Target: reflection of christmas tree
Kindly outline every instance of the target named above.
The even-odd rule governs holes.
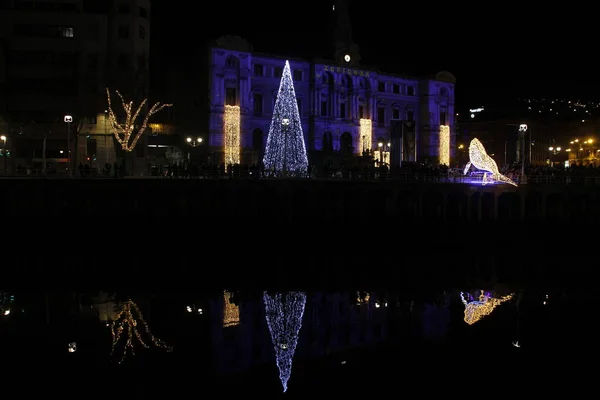
[[[135,356],[134,341],[137,339],[143,348],[149,348],[150,346],[144,338],[144,336],[156,347],[171,352],[172,348],[163,341],[155,337],[150,331],[147,323],[144,319],[138,305],[129,299],[124,305],[116,320],[112,322],[111,331],[113,338],[111,356],[118,352],[119,342],[124,339],[124,347],[118,363],[124,362],[128,352]]]
[[[301,175],[305,174],[308,168],[308,161],[299,111],[290,69],[289,61],[286,61],[282,76],[267,140],[263,162],[266,171],[286,174]]]
[[[291,375],[292,363],[298,339],[299,332],[302,325],[302,320],[306,302],[306,294],[302,292],[291,292],[283,294],[279,293],[272,296],[265,292],[263,297],[265,306],[267,324],[270,331],[274,347],[276,358],[276,363],[279,369],[281,382],[283,386],[283,391],[287,391],[287,384]]]

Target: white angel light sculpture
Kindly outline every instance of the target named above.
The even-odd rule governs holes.
[[[491,183],[495,181],[509,184],[516,187],[517,185],[514,181],[500,173],[496,163],[487,153],[481,142],[476,138],[471,140],[469,147],[469,156],[470,160],[463,171],[466,176],[472,164],[476,168],[484,172],[482,181],[482,185],[486,185],[487,183]]]

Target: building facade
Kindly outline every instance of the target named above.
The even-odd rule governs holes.
[[[366,150],[387,152],[395,137],[403,136],[402,160],[412,162],[430,158],[438,161],[454,154],[455,140],[454,117],[454,101],[455,77],[445,70],[432,77],[419,79],[386,73],[360,65],[357,47],[353,45],[344,46],[340,41],[333,61],[289,59],[310,162],[321,151],[334,151],[361,154]],[[242,164],[259,164],[264,150],[282,73],[286,58],[278,56],[255,53],[249,43],[238,37],[221,37],[210,51],[210,103],[209,142],[212,151],[222,162],[227,151],[225,138],[229,129],[225,112],[226,106],[239,107],[239,144]]]
[[[7,137],[4,145],[10,155],[9,169],[21,166],[34,170],[39,169],[43,158],[48,162],[48,168],[64,171],[67,167],[68,151],[70,146],[72,166],[87,164],[92,167],[101,167],[116,160],[115,146],[107,119],[107,102],[105,88],[118,89],[128,99],[139,101],[148,96],[149,76],[148,66],[150,26],[150,0],[0,0],[0,114],[2,135]],[[147,146],[141,145],[137,157],[143,157]],[[72,123],[64,123],[66,114],[72,116]]]

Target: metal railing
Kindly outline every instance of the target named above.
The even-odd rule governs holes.
[[[325,181],[365,181],[374,182],[391,181],[401,183],[422,183],[482,185],[481,175],[437,174],[428,172],[420,173],[391,172],[381,173],[374,171],[362,171],[345,173],[335,172],[324,174],[313,174],[307,179]],[[161,175],[153,175],[150,170],[138,170],[134,176],[118,176],[118,178],[137,179],[215,179],[276,180],[282,178],[269,176],[256,171],[242,170],[230,174],[215,170],[204,170],[192,173],[188,173],[184,171]],[[4,175],[0,174],[0,178],[43,179],[115,179],[114,172],[106,173],[92,168],[87,174],[82,174],[78,171],[73,171],[73,176],[69,177],[68,171],[58,171],[49,173],[45,175],[38,171],[24,173]],[[534,185],[579,185],[591,186],[600,185],[600,176],[572,175],[536,175],[527,176],[527,184]],[[519,177],[514,177],[514,182],[521,183]]]

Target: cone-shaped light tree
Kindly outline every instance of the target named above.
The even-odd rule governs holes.
[[[308,168],[308,162],[303,132],[289,62],[286,61],[282,76],[267,140],[263,163],[266,171],[278,174],[304,175]]]
[[[302,292],[277,293],[272,296],[265,291],[263,297],[265,308],[265,312],[267,324],[271,335],[274,347],[276,359],[276,363],[280,373],[280,380],[282,384],[284,393],[287,389],[291,374],[293,358],[297,344],[306,303],[306,294]]]

